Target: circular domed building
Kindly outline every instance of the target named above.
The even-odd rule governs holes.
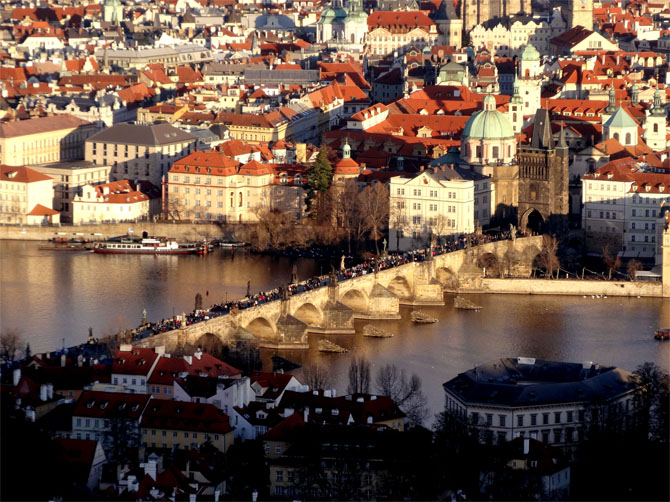
[[[496,99],[488,94],[483,101],[483,109],[473,114],[466,124],[461,137],[461,159],[470,164],[511,164],[516,156],[517,144],[512,125],[505,115],[496,109]]]

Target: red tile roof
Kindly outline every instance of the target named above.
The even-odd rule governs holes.
[[[102,418],[110,419],[113,418],[135,420],[139,420],[146,407],[149,402],[151,396],[147,394],[139,394],[117,393],[94,391],[83,391],[76,405],[73,416],[81,417]]]
[[[162,400],[152,400],[144,413],[140,426],[144,428],[151,428],[224,434],[235,430],[230,425],[228,416],[212,404]]]
[[[122,351],[118,348],[115,353],[112,369],[112,374],[142,375],[147,376],[152,368],[154,363],[159,356],[152,348],[143,348],[133,347],[131,351]]]
[[[21,166],[12,166],[0,165],[0,181],[24,183],[30,183],[49,180],[53,180],[53,178],[38,172],[30,168]]]

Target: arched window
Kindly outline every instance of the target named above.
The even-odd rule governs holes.
[[[625,140],[625,144],[628,145],[632,144],[631,133],[626,133]]]
[[[618,133],[614,133],[613,137],[618,141],[619,141],[619,135]]]
[[[238,207],[243,207],[243,196],[242,192],[239,192],[238,195]]]

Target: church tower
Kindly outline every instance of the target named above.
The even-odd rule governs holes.
[[[666,121],[666,113],[661,101],[661,96],[658,88],[654,93],[653,105],[646,118],[644,125],[644,138],[647,145],[655,151],[663,151],[666,147],[666,136],[667,132]]]
[[[534,46],[529,43],[524,49],[521,55],[517,79],[519,92],[522,102],[522,116],[534,115],[541,105],[542,76],[541,71],[540,54]]]
[[[568,0],[567,18],[568,28],[571,29],[577,26],[581,26],[589,30],[593,31],[593,0]]]
[[[519,82],[516,76],[513,86],[513,95],[508,106],[508,119],[512,125],[515,134],[519,134],[523,126],[523,117],[522,108],[523,102],[519,90]]]

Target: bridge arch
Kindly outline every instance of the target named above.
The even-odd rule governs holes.
[[[485,270],[485,276],[490,277],[500,277],[502,269],[500,262],[497,256],[490,252],[486,252],[479,256],[477,260],[477,266],[481,269]]]
[[[351,289],[344,293],[341,297],[339,301],[350,308],[355,312],[367,312],[368,308],[368,297],[363,291],[355,289]]]
[[[458,279],[456,275],[450,268],[446,267],[439,267],[436,271],[436,278],[445,288],[450,289],[458,289]]]
[[[387,289],[401,299],[413,299],[413,294],[412,289],[407,279],[403,275],[398,275],[391,280],[389,284]]]
[[[215,356],[222,354],[224,344],[222,336],[211,332],[207,332],[195,340],[194,346],[201,348],[203,352],[211,354]]]
[[[320,326],[322,322],[323,316],[322,311],[312,303],[307,302],[301,305],[294,311],[293,316],[307,324],[309,326]]]
[[[276,337],[276,328],[275,324],[271,321],[264,317],[258,317],[249,322],[245,328],[245,329],[258,337],[262,339],[270,339]]]

